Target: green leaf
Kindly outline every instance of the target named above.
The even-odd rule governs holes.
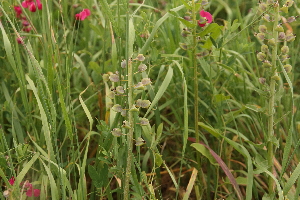
[[[211,79],[217,75],[217,74],[213,68],[212,67],[212,66],[207,63],[203,58],[199,58],[198,60],[200,64],[201,67],[207,76]]]
[[[200,126],[213,135],[214,137],[219,138],[221,134],[219,131],[220,130],[214,129],[214,128],[207,125],[201,122],[198,122],[199,127]]]
[[[177,19],[182,22],[185,26],[189,28],[193,28],[196,27],[196,24],[191,23],[191,22],[184,19],[180,17],[177,18]]]
[[[231,98],[229,97],[231,96],[226,96],[223,94],[216,94],[218,95],[214,95],[214,99],[215,103],[218,103],[224,101]]]
[[[218,164],[215,159],[211,154],[207,148],[201,144],[197,143],[194,143],[190,145],[193,147],[204,156],[209,160],[211,164],[215,165],[219,165]]]
[[[191,10],[193,8],[184,0],[180,0],[182,3],[186,8],[186,9]]]
[[[89,110],[88,109],[81,96],[87,89],[88,89],[89,85],[86,89],[79,94],[79,99],[81,106],[82,106],[85,113],[86,114],[89,121],[90,129],[89,129],[91,132],[93,124],[93,119],[91,115]]]
[[[155,23],[155,25],[150,35],[146,41],[144,45],[141,49],[140,52],[141,54],[145,54],[150,45],[153,40],[155,36],[157,31],[163,22],[171,16],[172,14],[168,12],[169,13],[167,13]],[[179,6],[173,9],[171,9],[171,11],[175,11],[175,12],[180,10],[184,8],[184,5],[180,6]]]
[[[101,30],[100,27],[102,26],[94,26],[93,24],[89,24],[90,28],[95,31],[95,32],[98,36],[103,37],[104,33],[103,27]]]
[[[89,63],[89,68],[93,70],[99,74],[102,74],[102,72],[101,68],[96,62],[92,61],[90,62]]]
[[[99,188],[107,185],[108,181],[108,168],[107,164],[104,164],[102,168],[101,168],[99,172],[96,170],[94,166],[90,165],[88,167],[88,172],[96,188]]]
[[[155,153],[155,163],[157,167],[160,167],[161,166],[163,162],[162,155],[158,154],[160,153]]]
[[[152,102],[145,115],[144,116],[145,118],[156,104],[157,104],[159,100],[162,96],[168,87],[170,83],[173,76],[173,69],[170,65],[169,68],[164,80],[161,85]]]
[[[238,21],[238,19],[235,19],[233,22],[233,23],[229,30],[231,31],[229,32],[234,32],[241,24],[242,23],[237,23]]]

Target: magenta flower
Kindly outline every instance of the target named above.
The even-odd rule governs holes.
[[[36,198],[37,197],[40,195],[40,190],[38,189],[33,189],[32,184],[30,184],[29,188],[26,192],[26,194],[28,197],[32,197],[33,194]]]
[[[36,12],[36,6],[33,2],[30,6],[29,4],[29,10],[32,12]]]
[[[36,0],[36,2],[33,1],[35,0],[25,0],[21,3],[24,8],[28,8],[31,12],[36,12],[36,7],[40,10],[42,9],[42,5],[40,0]]]
[[[9,180],[8,182],[11,184],[9,185],[13,185],[15,181],[15,179],[13,175]]]
[[[207,23],[211,23],[213,19],[212,15],[210,13],[203,10],[202,9],[199,13],[201,17],[201,18],[202,19],[198,20],[198,24],[200,27],[204,27],[206,24]]]
[[[42,5],[40,1],[41,0],[36,0],[36,3],[39,10],[42,10]]]
[[[31,197],[32,197],[33,194],[36,197],[40,196],[40,190],[38,189],[33,189],[33,187],[31,183],[28,182],[30,181],[25,181],[25,183],[21,183],[20,185],[24,188],[28,190],[24,190],[26,191],[26,196]],[[15,180],[15,178],[13,177],[10,178],[8,182],[12,185],[14,184]]]
[[[83,9],[83,11],[75,15],[75,17],[77,20],[81,20],[82,21],[83,20],[89,16],[91,15],[89,14],[91,14],[89,9]]]
[[[16,13],[17,18],[19,18],[22,13],[22,10],[20,6],[14,6],[14,9]]]

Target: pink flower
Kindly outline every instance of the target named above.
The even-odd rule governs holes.
[[[31,1],[25,0],[21,3],[24,8],[28,8],[33,2]]]
[[[22,13],[22,10],[20,6],[14,6],[14,9],[16,13],[17,17],[18,19]]]
[[[13,175],[9,180],[8,182],[11,184],[9,185],[13,185],[15,181],[15,179]]]
[[[213,19],[212,15],[210,13],[203,10],[202,9],[199,13],[202,18],[199,20],[198,19],[198,24],[200,27],[204,27],[206,24],[207,23],[211,23]]]
[[[39,10],[42,10],[42,5],[40,1],[41,0],[36,0],[37,6]]]
[[[33,194],[36,198],[37,197],[40,195],[40,190],[38,189],[33,189],[32,184],[31,187],[27,190],[26,194],[28,197],[32,197]]]
[[[19,37],[16,38],[18,44],[23,44],[23,38]],[[12,184],[10,179],[9,181],[12,186],[13,184],[13,182]]]
[[[36,7],[35,3],[32,2],[29,6],[29,10],[32,12],[36,12]]]
[[[21,3],[24,8],[30,8],[28,9],[32,12],[36,12],[36,8],[37,6],[39,10],[42,10],[42,5],[40,0],[36,0],[36,4],[33,0],[25,0]]]
[[[25,32],[29,33],[31,31],[31,27],[30,26],[28,27],[23,27],[22,31],[23,30]]]
[[[32,197],[33,194],[36,197],[40,196],[40,190],[38,189],[33,189],[33,187],[31,183],[28,182],[30,181],[27,181],[24,183],[19,184],[22,186],[22,184],[24,188],[27,189],[26,194],[28,197]],[[10,180],[9,178],[9,182],[12,186],[14,184],[15,180],[14,176],[13,178],[12,176]]]
[[[75,17],[77,20],[81,20],[81,21],[85,19],[87,17],[91,15],[89,14],[91,14],[89,9],[83,9],[83,11],[75,15]]]

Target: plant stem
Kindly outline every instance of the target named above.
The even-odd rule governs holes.
[[[276,84],[276,80],[272,79],[273,76],[277,75],[277,65],[276,65],[278,42],[278,33],[275,29],[278,24],[279,18],[279,5],[274,7],[274,21],[272,35],[275,40],[275,44],[272,49],[272,66],[270,76],[271,74],[270,85],[270,95],[268,109],[268,116],[269,114],[268,121],[268,143],[267,147],[268,151],[268,162],[269,170],[272,174],[273,172],[273,167],[274,147],[273,139],[274,135],[274,113],[275,95],[276,91],[275,88]],[[269,182],[269,194],[273,193],[275,183],[271,176],[270,178],[269,176],[268,184]]]
[[[199,122],[198,107],[198,77],[197,62],[196,55],[197,43],[197,39],[196,32],[197,26],[192,30],[193,38],[192,57],[192,64],[194,71],[194,123],[195,135],[196,143],[199,143],[200,139],[199,132],[198,120]],[[195,2],[196,1],[192,0],[192,4],[193,8],[192,12],[193,16],[193,24],[197,24],[196,15],[196,7]],[[201,197],[201,187],[196,186],[195,188],[198,189],[196,194],[198,199]],[[200,167],[200,155],[197,151],[196,156],[196,162],[198,163],[199,169]],[[198,173],[199,184],[200,182],[201,184],[201,173]],[[202,0],[200,0],[200,5],[202,2]]]
[[[129,122],[131,126],[127,134],[127,143],[128,147],[127,156],[127,162],[125,178],[124,189],[124,200],[128,200],[129,196],[131,170],[132,156],[133,136],[133,132],[134,116],[132,112],[128,112]],[[127,4],[126,25],[126,49],[125,56],[127,60],[127,66],[128,72],[127,70],[128,80],[128,110],[133,104],[133,70],[131,61],[129,61],[129,56],[130,56],[128,51],[129,49],[129,19],[128,2]]]

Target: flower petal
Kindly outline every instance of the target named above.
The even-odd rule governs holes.
[[[211,23],[213,19],[212,15],[210,13],[203,10],[201,10],[199,14],[200,14],[201,17],[205,17],[207,19],[207,23]]]
[[[13,185],[15,181],[15,179],[13,175],[9,180],[8,182],[11,184],[9,185]]]
[[[88,15],[89,17],[91,13],[89,9],[83,9],[83,11],[75,15],[75,17],[77,20],[81,20],[81,21],[88,17]]]
[[[33,192],[35,197],[41,196],[40,195],[40,190],[38,189],[34,189]]]

